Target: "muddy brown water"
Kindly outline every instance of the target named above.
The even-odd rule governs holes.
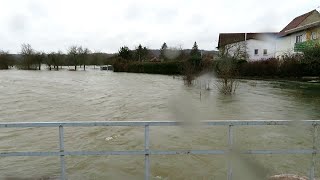
[[[195,124],[201,120],[239,120],[286,119],[291,120],[314,119],[320,119],[320,84],[313,84],[301,82],[278,81],[241,80],[235,96],[225,96],[218,93],[214,85],[214,78],[209,76],[202,81],[202,85],[209,83],[211,90],[200,89],[198,80],[198,86],[185,87],[180,77],[160,75],[117,73],[102,71],[88,67],[88,71],[26,71],[10,70],[0,71],[0,122],[31,122],[68,121],[144,121],[178,120],[191,122],[192,126],[180,127],[151,127],[151,149],[158,150],[178,150],[187,149],[204,150],[227,149],[227,129],[223,127],[199,127]],[[66,150],[74,151],[85,150],[99,151],[106,150],[143,150],[143,128],[127,127],[92,127],[90,128],[65,128],[65,144]],[[226,158],[222,155],[172,155],[170,156],[151,156],[151,175],[153,179],[226,179]],[[89,157],[66,157],[68,179],[144,179],[144,156],[91,156]],[[235,143],[237,148],[242,149],[306,149],[312,147],[310,128],[298,124],[288,127],[235,127]],[[240,157],[235,160],[234,175],[237,179],[263,179],[263,176],[285,173],[307,175],[309,170],[311,155],[249,155]],[[58,151],[58,128],[27,128],[25,129],[0,129],[0,152],[29,151]],[[47,178],[54,178],[59,176],[59,157],[0,157],[0,179]],[[317,168],[317,177],[319,173],[320,168]]]

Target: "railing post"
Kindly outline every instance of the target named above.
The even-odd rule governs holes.
[[[149,125],[145,125],[145,139],[144,137],[145,141],[144,145],[145,157],[145,180],[149,180],[150,176],[150,168],[149,153]]]
[[[317,129],[317,125],[313,125],[312,130],[312,138],[313,148],[312,159],[310,173],[310,180],[314,180],[315,178],[315,165],[317,150],[316,143]]]
[[[232,180],[232,159],[233,153],[232,155],[233,141],[233,125],[229,125],[228,128],[228,151],[227,155],[228,160],[227,164],[228,168],[227,180]]]
[[[66,180],[65,164],[64,153],[64,130],[62,125],[60,125],[59,128],[59,142],[60,158],[61,174],[61,180]]]

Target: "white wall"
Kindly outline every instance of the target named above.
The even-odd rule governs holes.
[[[266,41],[262,40],[258,40],[250,39],[252,40],[247,40],[247,52],[249,56],[249,60],[259,60],[271,58],[275,57],[276,46],[275,45],[275,39],[271,39]],[[267,50],[267,54],[265,56],[263,53],[265,48]],[[258,49],[258,53],[256,56],[255,53],[255,49]]]
[[[300,31],[302,32],[294,33],[285,37],[275,38],[272,37],[262,38],[264,40],[258,40],[252,39],[248,40],[245,42],[243,41],[239,44],[244,43],[246,44],[247,53],[249,56],[249,60],[261,60],[270,58],[277,57],[281,58],[282,55],[287,54],[291,54],[295,53],[294,50],[294,46],[296,42],[296,36],[301,35],[302,35],[302,42],[306,42],[306,31]],[[234,50],[235,52],[235,48],[231,48],[229,52],[231,53],[229,53],[232,57]],[[234,47],[232,46],[236,47],[238,43],[233,43],[235,44],[231,44],[228,46]],[[267,49],[267,55],[263,54],[264,49]],[[255,55],[255,49],[258,49],[258,55]]]
[[[306,41],[306,31],[303,31],[296,33],[283,37],[278,38],[276,42],[276,57],[280,57],[285,54],[293,54],[294,52],[294,46],[296,42],[296,36],[301,35],[302,35],[302,42]]]
[[[249,60],[259,60],[271,58],[276,56],[275,55],[276,47],[275,38],[271,38],[273,39],[261,40],[256,40],[252,39],[245,41],[228,45],[228,46],[232,47],[229,51],[229,55],[234,56],[234,53],[237,52],[239,45],[245,47],[240,50],[244,52],[246,51],[249,57]],[[265,49],[267,50],[267,54],[265,55],[263,54],[264,50]],[[258,53],[256,56],[255,53],[255,49],[258,49]]]

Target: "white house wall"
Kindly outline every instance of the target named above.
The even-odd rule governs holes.
[[[251,40],[244,41],[237,43],[230,44],[227,46],[233,47],[229,49],[229,53],[232,57],[239,44],[246,44],[246,48],[248,56],[249,56],[249,60],[260,60],[277,57],[275,58],[281,58],[282,55],[296,53],[294,52],[294,48],[296,41],[296,36],[301,35],[302,35],[302,42],[305,42],[307,38],[306,37],[306,31],[301,31],[287,36],[276,38],[268,38],[261,40],[249,39]],[[267,49],[267,55],[263,54],[264,49]],[[255,53],[255,49],[258,49],[258,53],[256,56]]]
[[[302,35],[302,42],[305,42],[306,40],[306,31],[301,31],[303,32],[294,33],[290,35],[283,37],[278,38],[276,42],[276,52],[275,56],[278,57],[280,57],[285,54],[293,54],[294,52],[294,46],[296,42],[296,36],[301,35]]]
[[[260,60],[264,59],[273,58],[275,54],[276,48],[274,39],[270,39],[266,41],[260,40],[256,40],[250,39],[252,40],[247,40],[247,52],[249,56],[249,60]],[[265,55],[263,54],[264,50],[265,49],[267,50],[267,54]],[[258,49],[258,53],[256,56],[255,53],[255,49]]]
[[[268,39],[267,41],[259,40],[255,40],[251,39],[249,40],[236,43],[230,44],[227,46],[231,47],[228,52],[229,52],[229,55],[234,56],[234,55],[239,47],[239,46],[244,47],[246,46],[248,48],[242,48],[241,52],[242,51],[247,51],[248,57],[249,55],[249,60],[260,60],[264,59],[273,58],[275,55],[276,48],[275,44],[275,39]],[[267,48],[267,53],[265,56],[263,53],[265,48],[266,50]],[[258,49],[258,53],[256,56],[255,53],[255,49]]]

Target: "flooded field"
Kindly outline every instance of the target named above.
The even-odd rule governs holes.
[[[193,126],[179,127],[150,127],[152,150],[185,150],[189,149],[202,150],[227,149],[227,127],[199,127],[195,124],[202,120],[261,120],[266,119],[289,120],[320,119],[320,84],[313,84],[300,82],[274,81],[241,80],[235,96],[225,96],[218,93],[214,85],[214,78],[205,80],[210,83],[210,90],[200,89],[199,86],[186,87],[180,78],[171,76],[106,72],[89,68],[90,70],[73,72],[64,70],[60,71],[20,71],[16,70],[0,71],[0,122],[37,122],[60,121],[157,121],[168,120],[192,122]],[[144,132],[143,128],[121,127],[103,127],[101,128],[65,128],[65,148],[69,151],[92,150],[143,150]],[[222,155],[207,155],[203,156],[183,155],[172,156],[151,156],[151,175],[153,179],[226,179],[226,158]],[[143,179],[144,174],[144,156],[92,156],[88,157],[66,157],[68,179]],[[308,149],[312,147],[310,129],[297,123],[297,126],[281,127],[235,127],[235,145],[240,149],[284,149],[289,148]],[[249,155],[238,158],[235,167],[235,179],[249,179],[255,177],[285,173],[293,173],[301,175],[307,175],[309,171],[311,155]],[[27,128],[25,129],[0,129],[0,152],[28,151],[58,151],[58,128]],[[0,160],[0,179],[59,177],[59,157],[7,157]],[[320,165],[317,169],[317,176],[320,177]]]

